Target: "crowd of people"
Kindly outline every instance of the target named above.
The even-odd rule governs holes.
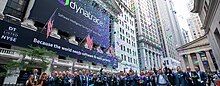
[[[96,73],[92,72],[88,70],[79,70],[71,72],[69,71],[53,71],[51,74],[43,73],[40,75],[38,75],[38,70],[34,68],[33,74],[29,76],[29,78],[26,83],[26,86],[206,86],[206,85],[210,86],[214,85],[214,81],[218,76],[218,74],[214,76],[210,74],[206,74],[205,72],[200,71],[198,67],[194,67],[196,71],[191,71],[191,70],[188,66],[186,72],[183,72],[180,67],[176,67],[176,71],[174,71],[168,68],[165,68],[152,71],[143,71],[138,74],[132,70],[131,70],[127,73],[123,71],[121,71],[118,73],[107,73],[102,71],[103,69]]]

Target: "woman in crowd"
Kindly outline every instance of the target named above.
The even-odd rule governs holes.
[[[167,69],[168,71],[167,72],[167,76],[170,83],[170,85],[175,86],[175,78],[174,74],[171,69]]]

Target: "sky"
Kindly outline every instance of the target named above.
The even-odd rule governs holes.
[[[190,15],[188,14],[190,13],[187,7],[187,4],[189,0],[172,0],[174,5],[174,9],[176,10],[177,14],[176,13],[177,16],[178,22],[179,20],[180,28],[182,28],[187,31],[189,32],[189,26],[188,28],[187,19]],[[189,33],[190,37],[190,40],[192,40],[191,34]]]

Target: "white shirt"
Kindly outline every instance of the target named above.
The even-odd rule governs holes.
[[[165,79],[162,75],[159,75],[159,82],[158,80],[159,84],[166,84],[167,83]]]

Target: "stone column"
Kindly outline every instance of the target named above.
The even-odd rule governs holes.
[[[36,31],[37,29],[38,28],[34,26],[34,22],[35,23],[33,20],[29,19],[28,18],[30,14],[30,12],[34,5],[35,1],[36,0],[30,0],[25,14],[24,20],[21,24],[21,26],[28,28],[28,29]]]
[[[182,55],[180,55],[180,64],[184,72],[185,70],[186,72],[186,65],[184,60],[184,56]]]
[[[4,16],[3,12],[5,8],[8,1],[9,0],[0,0],[0,20],[3,20]]]
[[[206,56],[209,64],[210,70],[213,71],[211,72],[216,71],[214,64],[209,51],[204,51],[206,52]]]
[[[199,61],[199,67],[201,71],[205,71],[201,58],[199,53],[196,53],[197,60]]]
[[[157,54],[153,55],[155,56],[155,61],[154,64],[155,62],[155,67],[158,68],[158,55]]]
[[[189,54],[187,55],[189,63],[189,67],[190,67],[192,71],[195,71],[194,65],[192,59],[191,55]]]
[[[150,52],[150,59],[151,57],[150,61],[151,65],[150,68],[153,68],[153,54],[154,53]]]
[[[147,53],[147,65],[148,63],[147,69],[150,69],[150,56],[148,50]]]

